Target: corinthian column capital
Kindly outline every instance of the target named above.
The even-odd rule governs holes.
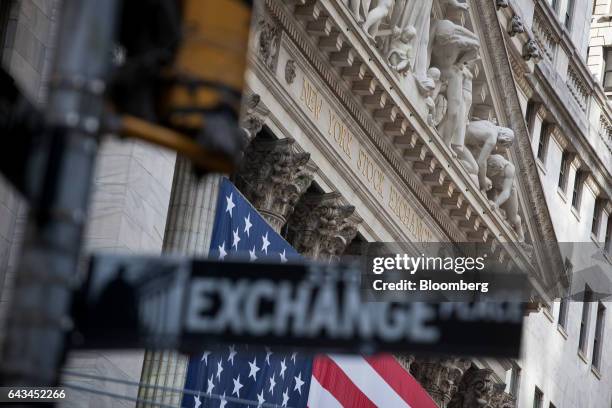
[[[437,404],[442,408],[446,408],[451,400],[451,396],[457,391],[459,382],[463,376],[464,372],[470,368],[471,363],[468,359],[452,358],[416,358],[410,366],[410,371],[414,376],[428,392]]]
[[[315,258],[327,260],[337,259],[344,251],[356,235],[358,225],[363,221],[355,212],[355,207],[347,204],[340,193],[333,192],[324,194],[318,194],[314,193],[305,195],[299,202],[288,224],[289,232],[289,239],[292,244],[300,253]]]
[[[278,233],[293,211],[295,204],[311,184],[316,167],[310,159],[310,154],[302,152],[298,147],[293,139],[268,140],[257,138],[251,144],[246,152],[236,179],[237,186],[245,196]]]

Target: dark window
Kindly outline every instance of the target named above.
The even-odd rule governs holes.
[[[558,186],[564,193],[567,188],[567,181],[570,167],[571,159],[571,155],[568,151],[564,151],[562,154],[561,164],[559,178],[558,182]]]
[[[566,329],[567,325],[567,314],[569,303],[567,298],[565,297],[560,298],[559,308],[558,325],[564,329]]]
[[[612,48],[606,47],[604,50],[604,65],[603,84],[604,90],[608,91],[612,91]]]
[[[600,237],[598,237],[600,229],[602,209],[602,200],[600,199],[596,199],[595,201],[592,219],[592,225],[591,232],[597,239]]]
[[[581,199],[584,180],[584,173],[581,171],[576,171],[573,190],[572,197],[572,205],[576,210],[580,210],[580,205]]]
[[[537,387],[535,389],[534,395],[533,408],[542,408],[543,404],[543,394],[541,390]]]
[[[574,5],[574,0],[568,0],[567,8],[565,16],[565,20],[564,23],[567,29],[570,30],[572,26],[573,13]]]
[[[511,375],[509,389],[509,393],[516,399],[514,400],[518,399],[519,386],[520,382],[521,374],[521,368],[514,364],[511,370]]]
[[[605,235],[605,244],[604,244],[606,252],[612,253],[612,214],[611,214],[608,219]]]
[[[530,139],[533,135],[533,131],[535,120],[537,113],[537,104],[532,100],[531,99],[528,103],[526,111],[525,118],[527,125]]]
[[[590,288],[586,284],[583,299],[583,305],[581,321],[580,325],[579,342],[579,350],[583,352],[586,356],[586,350],[588,334],[588,324],[590,307],[593,297],[593,293]]]
[[[596,319],[595,334],[593,348],[593,353],[592,364],[595,368],[599,369],[600,367],[602,350],[603,338],[603,333],[605,313],[605,308],[603,304],[599,303],[598,306]]]
[[[548,144],[548,140],[550,136],[550,129],[549,125],[543,124],[540,134],[540,139],[538,145],[537,153],[537,157],[541,162],[545,162],[546,153]]]

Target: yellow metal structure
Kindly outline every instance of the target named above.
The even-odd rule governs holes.
[[[173,127],[183,129],[202,129],[205,119],[201,112],[223,106],[228,107],[238,116],[244,81],[251,14],[251,5],[246,0],[183,0],[183,37],[172,66],[167,73],[171,84],[162,102],[164,117]]]

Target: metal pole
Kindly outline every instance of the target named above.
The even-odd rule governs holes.
[[[64,359],[66,335],[71,326],[70,310],[73,286],[76,279],[98,143],[106,79],[109,73],[112,46],[115,38],[119,0],[63,0],[60,16],[62,20],[59,33],[53,73],[51,77],[49,99],[45,110],[46,124],[49,130],[36,150],[32,160],[35,177],[28,181],[34,192],[9,315],[2,364],[2,386],[50,386],[58,383],[59,369]]]

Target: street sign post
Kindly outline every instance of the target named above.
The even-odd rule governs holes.
[[[361,272],[357,264],[272,264],[241,262],[219,262],[165,257],[159,258],[110,256],[94,256],[92,260],[87,284],[75,307],[78,333],[75,337],[75,346],[85,348],[124,348],[129,347],[174,348],[194,355],[217,344],[233,343],[328,352],[372,353],[379,352],[413,352],[518,357],[523,314],[522,303],[501,302],[463,303],[458,302],[432,303],[401,301],[367,301],[360,285]]]

